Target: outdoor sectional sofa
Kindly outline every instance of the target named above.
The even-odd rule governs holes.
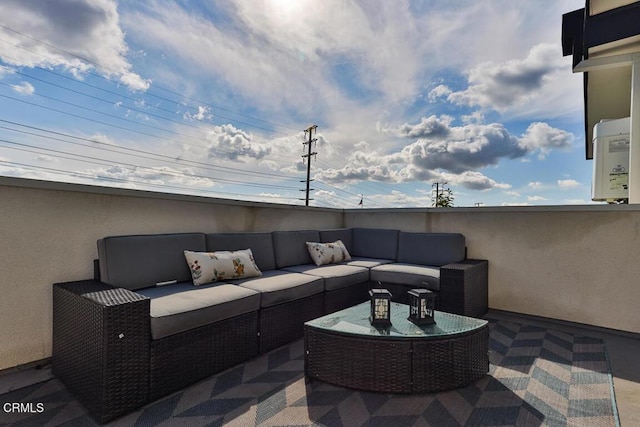
[[[206,377],[302,337],[304,322],[367,300],[369,288],[381,286],[390,290],[396,301],[406,302],[406,290],[424,286],[437,294],[437,309],[475,317],[483,316],[487,309],[488,264],[486,260],[466,259],[465,236],[453,233],[410,233],[384,229],[355,228],[330,230],[281,231],[258,233],[191,233],[105,237],[98,241],[98,257],[94,279],[53,285],[53,336],[52,371],[99,422],[105,422]],[[194,286],[191,269],[185,260],[184,250],[196,252],[232,251],[250,249],[261,275]],[[312,262],[306,242],[333,242],[341,239],[351,256],[350,260],[318,266]]]

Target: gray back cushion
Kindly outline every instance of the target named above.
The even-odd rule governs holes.
[[[351,256],[363,257],[381,259],[388,259],[395,260],[397,255],[398,241],[399,230],[378,229],[368,228],[352,228],[352,249]]]
[[[465,258],[465,238],[462,234],[454,233],[417,233],[399,232],[398,262],[431,266],[442,266],[449,263],[458,262]]]
[[[191,280],[191,274],[184,256],[184,250],[199,251],[206,251],[205,238],[204,233],[182,233],[176,234],[142,235],[118,236],[106,237],[98,241],[98,251],[101,281],[116,286],[133,290],[153,286],[157,283],[173,280],[180,282]]]
[[[211,252],[216,251],[231,251],[247,249],[251,249],[258,268],[262,271],[274,270],[276,268],[272,237],[271,233],[255,233],[249,232],[241,233],[228,233],[206,234],[206,241],[207,250]]]
[[[272,232],[276,264],[278,268],[281,268],[295,265],[312,264],[313,262],[307,249],[306,242],[320,242],[319,232],[314,230],[304,230],[302,231],[276,231]]]
[[[338,229],[322,230],[319,231],[320,238],[320,242],[327,243],[331,243],[340,240],[344,243],[346,247],[350,254],[352,249],[352,229],[347,228]]]

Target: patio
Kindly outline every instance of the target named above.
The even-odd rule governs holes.
[[[598,366],[605,366],[593,352],[584,358],[575,353],[572,362],[563,360],[563,342],[573,342],[573,348],[592,352],[602,339],[611,366],[620,425],[636,425],[640,420],[640,404],[638,397],[640,376],[635,366],[635,354],[640,348],[637,337],[596,328],[491,310],[486,317],[491,321],[493,346],[490,351],[492,367],[489,375],[467,387],[447,392],[411,396],[359,392],[304,379],[301,372],[303,353],[302,342],[298,341],[195,384],[108,424],[116,426],[138,425],[161,425],[176,423],[199,425],[304,425],[311,421],[318,425],[376,425],[381,422],[394,426],[433,425],[548,425],[613,425],[615,416],[606,408],[607,398],[598,400],[587,391],[588,385],[575,382],[582,375],[587,375],[592,386],[601,391],[608,388],[606,376],[594,381]],[[90,425],[94,423],[84,409],[45,368],[31,368],[0,376],[0,400],[2,404],[18,399],[44,402],[45,412],[28,414],[7,414],[0,421],[25,425],[61,425],[67,423]],[[567,364],[574,363],[572,379],[564,386],[560,379]],[[512,337],[511,349],[501,356],[499,349],[507,336]],[[576,409],[576,396],[583,397],[587,415]],[[527,348],[524,344],[546,337],[542,340],[541,349]],[[517,362],[518,358],[525,360],[530,354],[540,355],[525,362]],[[588,413],[597,414],[595,418],[588,417]],[[550,365],[555,360],[560,368]],[[562,395],[570,399],[563,403]],[[568,413],[574,417],[564,417]]]
[[[615,206],[599,205],[583,206],[429,209],[358,209],[346,210],[277,205],[38,181],[14,178],[0,178],[0,237],[11,244],[0,259],[3,299],[0,317],[0,333],[0,392],[47,377],[47,370],[26,369],[51,357],[51,287],[53,283],[92,278],[97,239],[110,235],[195,231],[261,231],[351,227],[396,228],[404,231],[459,232],[467,238],[468,257],[489,259],[489,303],[491,316],[505,316],[523,324],[540,324],[551,329],[568,328],[578,334],[604,338],[608,352],[622,425],[634,425],[640,423],[640,374],[634,364],[639,347],[640,319],[637,315],[639,264],[632,261],[640,243],[640,209],[637,205]]]

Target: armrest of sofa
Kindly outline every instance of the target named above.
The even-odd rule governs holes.
[[[150,329],[149,299],[137,293],[93,280],[53,284],[53,330],[52,371],[85,406],[98,421],[105,422],[140,406],[148,400],[149,390],[149,363]]]
[[[462,261],[441,266],[440,273],[439,310],[471,317],[481,317],[488,311],[488,260],[466,259]]]

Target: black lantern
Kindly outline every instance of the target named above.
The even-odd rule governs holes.
[[[431,291],[423,289],[413,289],[408,292],[410,301],[410,311],[408,319],[415,324],[419,325],[430,324],[434,324],[435,296]]]
[[[386,326],[391,324],[390,317],[390,313],[391,293],[385,289],[372,289],[369,291],[371,308],[370,321],[373,326]]]

